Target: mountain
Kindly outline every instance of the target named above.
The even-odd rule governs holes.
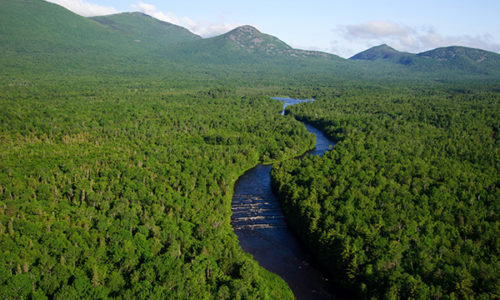
[[[450,47],[443,47],[417,54],[417,57],[432,63],[435,66],[440,66],[469,72],[482,73],[486,75],[493,74],[500,74],[500,54],[479,49],[456,46],[452,46]]]
[[[73,53],[83,51],[81,50],[103,49],[111,46],[113,41],[116,41],[116,36],[93,21],[75,14],[57,5],[39,0],[26,0],[22,1],[8,0],[2,0],[0,3],[0,43],[3,51],[22,53],[59,53],[64,52]]]
[[[282,54],[292,49],[290,46],[273,36],[262,33],[254,27],[247,25],[245,26],[238,27],[220,36],[214,38],[212,41],[221,45],[228,45],[237,48],[243,49],[251,53],[259,52],[271,55],[274,54]]]
[[[139,12],[135,12],[131,13],[123,13],[105,16],[94,17],[90,18],[109,28],[127,36],[136,43],[141,43],[144,45],[158,45],[167,47],[179,42],[183,42],[197,40],[201,39],[201,37],[180,26],[175,25],[167,22],[161,21],[150,16]]]
[[[328,53],[295,49],[276,37],[263,33],[251,26],[241,26],[219,36],[204,39],[182,27],[162,21],[141,13],[124,13],[100,17],[86,18],[73,13],[60,6],[40,0],[0,0],[0,63],[3,75],[14,76],[19,73],[46,78],[50,74],[57,76],[80,75],[127,76],[131,78],[139,76],[157,76],[203,80],[223,77],[230,80],[236,76],[247,79],[250,74],[260,80],[266,75],[308,78],[313,75],[326,79],[334,77],[338,79],[383,78],[432,79],[474,76],[485,76],[496,78],[500,77],[500,60],[498,54],[477,49],[458,47],[441,48],[418,54],[400,52],[386,45],[377,46],[362,52],[347,60]]]
[[[398,51],[391,47],[385,44],[381,44],[383,45],[376,46],[364,51],[357,54],[348,59],[353,60],[363,60],[372,61],[381,60],[385,60],[404,65],[409,65],[413,63],[415,55],[410,53],[402,52]]]
[[[214,40],[220,42],[222,41],[227,42],[234,47],[238,47],[247,51],[250,53],[262,53],[268,55],[288,55],[294,57],[333,57],[333,55],[322,52],[310,51],[294,49],[284,42],[273,36],[262,33],[254,27],[247,25],[236,28],[227,33],[215,38]]]
[[[209,74],[243,74],[252,73],[261,77],[264,71],[288,74],[297,70],[313,71],[318,67],[336,68],[336,65],[345,61],[333,55],[319,52],[295,50],[275,37],[262,33],[250,26],[242,26],[220,36],[204,39],[179,26],[163,22],[141,13],[125,13],[99,17],[87,18],[75,14],[60,6],[40,0],[1,0],[0,5],[0,63],[3,73],[13,76],[17,73],[30,69],[29,76],[37,74],[44,78],[51,74],[55,76],[87,74],[91,76],[98,74],[109,76],[137,76],[141,74],[149,76],[187,76],[191,78],[198,76],[205,77]],[[334,65],[329,65],[331,61],[335,61]]]
[[[114,73],[117,65],[125,66],[129,65],[131,56],[140,57],[139,53],[144,54],[144,50],[126,36],[110,29],[95,21],[75,14],[58,5],[39,0],[0,0],[0,7],[0,63],[3,72],[12,75],[21,72],[26,74],[25,76],[37,76],[42,73],[45,78],[48,73],[55,74],[69,74],[94,73],[98,71],[109,70]]]
[[[178,44],[170,53],[170,57],[175,57],[188,63],[194,62],[204,64],[227,65],[253,65],[253,67],[261,67],[269,69],[270,65],[287,65],[288,68],[299,65],[299,61],[306,60],[313,64],[315,60],[330,61],[345,61],[334,55],[320,52],[300,50],[294,49],[276,37],[261,32],[254,27],[246,25],[234,29],[224,34],[215,37]],[[296,64],[289,64],[294,61]]]
[[[398,51],[387,45],[383,44],[369,49],[352,56],[349,60],[358,61],[363,61],[378,62],[378,66],[394,64],[402,65],[406,66],[409,71],[416,72],[431,73],[440,74],[448,72],[458,72],[464,74],[500,75],[500,55],[496,53],[490,52],[483,50],[464,47],[454,46],[436,49],[417,54],[402,52]]]
[[[498,54],[479,49],[475,49],[471,48],[456,46],[447,47],[439,48],[421,53],[417,54],[417,56],[422,57],[430,58],[441,61],[455,61],[459,60],[464,59],[477,63],[481,63],[485,61],[498,59]]]
[[[390,59],[404,55],[404,54],[385,44],[381,44],[383,45],[376,46],[359,53],[355,55],[350,58],[352,60],[367,60],[372,61],[380,59]]]

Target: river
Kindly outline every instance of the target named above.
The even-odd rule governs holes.
[[[241,247],[247,252],[253,255],[254,259],[264,268],[279,275],[287,282],[297,299],[343,299],[345,294],[340,288],[334,286],[315,266],[313,259],[301,245],[286,223],[279,201],[272,191],[270,181],[270,173],[272,166],[259,164],[240,177],[236,183],[232,200],[232,213],[231,222],[235,232],[238,236]],[[335,144],[320,131],[308,124],[304,124],[308,131],[316,135],[316,148],[307,153],[315,155],[322,155]],[[284,102],[283,114],[286,106],[313,100],[306,100],[283,98],[272,98]]]

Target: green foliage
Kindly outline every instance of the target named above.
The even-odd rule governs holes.
[[[249,26],[243,26],[223,35],[212,38],[202,39],[183,28],[157,20],[139,13],[127,13],[95,18],[84,18],[54,4],[41,0],[2,0],[0,4],[0,63],[1,67],[0,76],[25,83],[35,80],[70,78],[81,80],[83,75],[94,80],[96,76],[104,82],[116,78],[152,78],[155,82],[160,78],[167,82],[211,87],[215,84],[233,85],[237,82],[253,86],[272,85],[284,86],[293,83],[300,85],[314,81],[328,84],[362,79],[391,81],[395,79],[413,81],[417,80],[426,82],[463,80],[468,81],[497,81],[500,68],[500,55],[480,50],[457,47],[446,49],[436,49],[437,53],[425,53],[415,55],[396,53],[394,59],[371,61],[357,61],[347,60],[331,54],[293,49],[275,37],[264,34]]]
[[[280,117],[281,104],[268,98],[225,96],[221,90],[173,94],[157,91],[139,93],[116,87],[114,91],[95,85],[99,89],[88,95],[85,87],[66,89],[62,86],[42,90],[19,87],[6,88],[0,98],[0,249],[0,287],[3,298],[103,298],[112,297],[135,298],[214,298],[218,295],[232,299],[245,298],[292,298],[291,292],[283,281],[273,274],[263,271],[240,247],[230,225],[232,187],[239,175],[259,162],[278,160],[296,156],[311,147],[313,141],[303,125],[290,118]]]
[[[201,39],[181,28],[135,13],[87,19],[43,0],[0,0],[0,294],[4,298],[64,299],[83,298],[155,298],[285,299],[294,297],[283,280],[259,267],[240,247],[229,223],[232,188],[239,175],[259,162],[271,162],[292,158],[310,148],[313,141],[303,126],[290,117],[280,117],[280,103],[268,99],[271,94],[321,99],[314,104],[291,108],[295,117],[314,123],[341,143],[326,156],[287,161],[274,171],[274,185],[284,199],[285,209],[301,235],[332,270],[341,270],[341,279],[368,295],[392,297],[498,297],[499,174],[498,131],[498,92],[478,91],[473,87],[485,79],[498,84],[497,56],[463,48],[443,49],[416,60],[421,66],[408,68],[399,63],[347,61],[331,55],[292,49],[276,38],[245,27],[213,39]],[[444,90],[435,81],[463,80],[467,85]],[[396,87],[392,79],[411,82],[412,89]],[[371,80],[355,86],[353,80]]]
[[[307,157],[301,160],[288,160],[275,167],[272,172],[273,187],[278,193],[291,223],[300,236],[338,281],[346,283],[367,297],[386,298],[439,298],[443,296],[466,298],[473,297],[498,298],[500,282],[499,244],[500,152],[498,131],[500,116],[500,94],[484,88],[478,90],[428,89],[424,90],[403,88],[377,91],[350,91],[334,95],[334,91],[313,103],[301,104],[290,108],[289,112],[297,118],[321,128],[339,143],[322,157]]]

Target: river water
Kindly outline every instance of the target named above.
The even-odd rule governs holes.
[[[334,287],[328,279],[319,271],[311,257],[298,241],[296,237],[287,225],[279,201],[272,191],[270,181],[270,173],[272,166],[259,164],[240,177],[236,183],[232,203],[232,215],[231,222],[235,232],[238,236],[241,247],[247,252],[253,255],[254,259],[264,268],[279,275],[287,282],[297,299],[341,299],[345,294],[339,287]],[[335,144],[320,131],[310,125],[305,124],[308,131],[316,135],[316,148],[307,153],[315,155],[322,155]],[[282,98],[273,98],[284,102],[284,107],[311,100],[305,100]]]

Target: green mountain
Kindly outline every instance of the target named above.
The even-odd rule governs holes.
[[[407,70],[412,72],[431,73],[440,74],[450,72],[465,74],[490,75],[500,75],[500,55],[496,53],[490,52],[483,50],[464,47],[454,46],[436,49],[417,54],[402,52],[398,51],[384,44],[369,49],[352,56],[350,60],[377,62],[377,66],[383,66],[383,64],[395,64],[407,66]]]
[[[246,25],[237,28],[227,33],[212,39],[214,43],[235,49],[240,49],[250,53],[258,53],[272,56],[281,55],[296,57],[317,57],[332,58],[333,55],[321,52],[309,51],[293,49],[292,47],[275,37],[261,32],[252,26]]]
[[[441,66],[456,70],[460,70],[468,72],[478,73],[482,73],[486,75],[500,74],[500,54],[479,49],[456,46],[449,47],[443,47],[417,54],[418,57],[437,66]]]
[[[473,76],[498,78],[500,74],[500,55],[482,50],[459,47],[442,48],[418,54],[400,52],[386,45],[371,48],[346,60],[335,55],[322,52],[294,49],[276,37],[263,33],[251,26],[242,26],[220,36],[204,39],[179,26],[163,22],[141,13],[124,13],[101,17],[85,18],[56,5],[40,0],[1,0],[0,5],[0,65],[5,76],[15,76],[24,70],[30,70],[27,76],[49,77],[54,76],[93,76],[100,75],[108,77],[133,78],[140,75],[144,76],[181,77],[199,81],[223,77],[230,81],[234,78],[256,78],[260,80],[274,76],[299,78],[317,76],[326,79],[333,77],[337,79],[384,78],[454,79]]]
[[[0,43],[2,50],[19,54],[30,53],[71,53],[94,50],[102,50],[111,46],[116,39],[116,35],[100,26],[93,21],[75,14],[57,5],[39,0],[26,0],[22,1],[8,0],[1,0],[0,5]]]
[[[211,42],[217,43],[217,44],[244,50],[250,53],[264,53],[268,55],[272,55],[283,54],[293,49],[291,47],[276,37],[261,33],[261,32],[252,26],[246,25],[234,29],[220,36],[211,39]]]
[[[385,44],[381,44],[383,45],[376,46],[355,55],[350,58],[352,60],[364,60],[373,61],[381,59],[396,62],[403,64],[407,64],[412,61],[414,54],[406,53],[398,51],[391,47]]]
[[[178,44],[176,48],[169,52],[169,57],[175,57],[188,63],[209,64],[215,65],[234,66],[251,65],[252,68],[260,68],[269,69],[270,65],[275,68],[284,67],[288,70],[291,68],[297,70],[304,66],[304,63],[314,65],[317,60],[328,63],[335,62],[344,62],[342,58],[326,53],[300,50],[294,49],[284,42],[273,36],[263,33],[251,26],[246,25],[234,29],[220,36]]]
[[[249,74],[261,79],[263,71],[284,75],[296,72],[314,72],[318,66],[323,71],[327,68],[338,70],[337,64],[344,64],[345,60],[330,54],[317,52],[296,50],[274,37],[264,34],[249,26],[243,26],[218,37],[203,39],[184,28],[158,20],[140,13],[126,13],[100,17],[86,18],[73,13],[62,7],[40,0],[1,0],[0,5],[0,65],[5,76],[20,77],[19,71],[30,70],[27,76],[40,78],[76,76],[100,76],[133,78],[140,75],[144,76],[181,77],[198,81],[223,77],[227,78],[238,77],[248,78]]]
[[[158,20],[148,15],[137,12],[131,13],[123,13],[106,16],[93,17],[92,19],[109,28],[127,36],[136,43],[139,43],[146,46],[154,45],[167,47],[179,42],[192,41],[202,39],[199,36],[182,27],[166,22]]]
[[[355,60],[369,60],[371,61],[379,59],[385,59],[392,58],[392,57],[400,55],[400,52],[391,47],[386,44],[381,44],[383,45],[376,46],[359,53],[351,57],[350,59]]]
[[[115,73],[118,65],[126,68],[130,65],[131,57],[139,57],[139,53],[144,54],[144,50],[124,34],[120,34],[93,20],[77,15],[57,5],[40,0],[1,0],[0,7],[0,64],[4,73],[13,76],[20,72],[25,76],[46,78],[49,73],[57,76],[75,74],[79,76],[99,72]]]

